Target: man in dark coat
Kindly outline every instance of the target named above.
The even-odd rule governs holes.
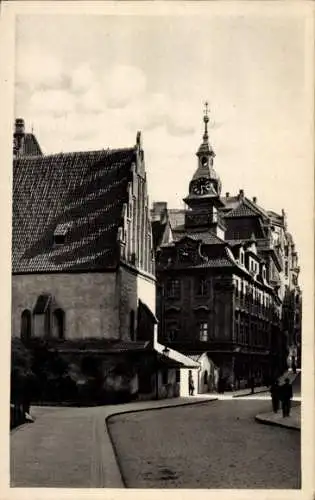
[[[282,405],[283,418],[284,417],[289,417],[290,413],[291,405],[291,400],[293,396],[292,386],[290,383],[288,378],[286,378],[285,381],[284,385],[281,387],[280,392],[280,397]]]
[[[194,395],[194,384],[191,370],[189,370],[189,378],[188,382],[189,386],[189,395],[192,396]]]
[[[278,412],[279,408],[279,385],[278,380],[275,380],[273,384],[271,386],[270,391],[271,395],[273,412],[276,413]]]

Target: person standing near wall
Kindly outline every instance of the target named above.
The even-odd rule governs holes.
[[[279,385],[278,380],[275,380],[273,384],[271,386],[270,391],[271,395],[273,412],[276,413],[278,412],[279,408]]]
[[[188,384],[189,388],[189,395],[192,396],[194,395],[194,384],[191,370],[189,370]]]
[[[293,393],[292,386],[290,383],[288,377],[287,379],[286,377],[285,382],[280,389],[280,397],[282,405],[283,418],[284,417],[288,417],[290,416],[291,404],[291,400],[293,396]]]

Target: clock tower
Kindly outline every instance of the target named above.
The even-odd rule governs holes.
[[[225,227],[218,214],[218,209],[224,205],[220,198],[221,190],[221,181],[213,166],[215,155],[214,150],[209,142],[208,129],[209,118],[208,113],[208,104],[206,101],[203,120],[204,122],[204,129],[203,140],[197,152],[198,165],[189,185],[189,195],[183,200],[189,207],[186,213],[185,220],[185,228],[191,230],[204,230],[209,229],[219,236],[224,238],[224,233]]]

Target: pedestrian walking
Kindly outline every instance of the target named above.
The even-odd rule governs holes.
[[[271,395],[273,412],[276,413],[278,412],[279,408],[279,401],[280,403],[279,395],[280,397],[279,390],[279,385],[278,380],[275,380],[272,385],[271,384],[270,391]]]
[[[194,395],[194,384],[193,380],[192,373],[193,372],[189,371],[189,378],[188,382],[189,388],[189,395],[192,396]]]
[[[285,378],[285,383],[281,386],[280,391],[280,397],[282,405],[282,409],[283,417],[289,417],[291,408],[291,400],[293,396],[292,386],[288,378]]]
[[[297,371],[297,369],[295,359],[294,357],[292,360],[292,370],[295,375]]]

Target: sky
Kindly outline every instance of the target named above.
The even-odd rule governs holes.
[[[44,153],[51,153],[131,146],[135,144],[137,131],[141,130],[145,155],[150,201],[166,201],[171,208],[183,207],[182,199],[187,195],[189,182],[197,166],[196,152],[202,140],[204,102],[208,100],[210,109],[210,140],[216,155],[214,166],[222,181],[222,191],[234,194],[243,188],[247,197],[257,196],[260,206],[280,212],[283,207],[288,215],[288,229],[293,234],[300,255],[305,264],[309,237],[303,229],[303,216],[312,206],[313,192],[312,177],[309,173],[309,122],[305,119],[310,105],[306,92],[305,27],[303,17],[212,16],[208,16],[96,16],[90,15],[18,16],[16,28],[15,116],[25,118],[27,131],[34,130]]]

